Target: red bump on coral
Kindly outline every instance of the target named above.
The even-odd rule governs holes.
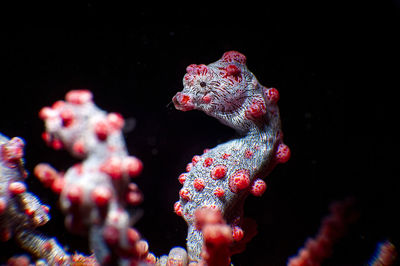
[[[254,181],[251,187],[250,192],[253,195],[259,197],[263,195],[267,187],[266,183],[262,179],[258,179]]]
[[[24,150],[24,142],[21,138],[15,137],[14,137],[2,146],[0,151],[4,161],[11,167],[15,167],[24,155],[23,148]]]
[[[179,182],[183,185],[187,177],[187,173],[182,173],[178,178]]]
[[[243,229],[238,226],[233,226],[232,231],[232,236],[234,241],[237,242],[243,239],[244,235],[244,233]]]
[[[175,213],[179,216],[180,216],[184,215],[182,213],[182,204],[181,206],[180,202],[176,202],[174,205],[174,209]]]
[[[250,184],[250,180],[249,171],[245,169],[241,169],[243,170],[239,170],[232,174],[229,178],[229,186],[230,190],[234,193],[236,193],[247,188]]]
[[[120,179],[122,176],[122,162],[121,158],[117,157],[111,157],[105,162],[101,165],[100,170],[101,171],[109,175],[113,180]]]
[[[66,101],[73,104],[83,104],[88,102],[92,100],[92,93],[88,90],[73,90],[69,92],[68,92],[65,97]]]
[[[209,157],[205,159],[203,165],[204,167],[208,167],[211,166],[214,161],[214,159]]]
[[[104,186],[98,186],[93,190],[91,195],[92,199],[97,206],[101,207],[107,205],[110,200],[112,197],[112,192],[108,187]]]
[[[264,88],[264,94],[267,101],[271,104],[276,104],[278,101],[280,96],[279,95],[279,91],[275,88]]]
[[[215,187],[214,194],[215,196],[219,198],[223,197],[225,193],[226,192],[222,189],[224,188],[218,187],[216,189]]]
[[[97,137],[100,141],[105,141],[107,138],[110,132],[109,131],[109,126],[107,122],[105,121],[98,121],[94,126],[94,131]]]
[[[245,117],[251,120],[255,120],[260,118],[261,117],[266,114],[266,108],[264,102],[263,102],[259,100],[254,100],[250,106],[248,108],[245,113]]]
[[[26,187],[25,183],[16,181],[18,182],[13,182],[9,184],[8,189],[12,194],[17,195],[25,192],[26,191]]]
[[[291,154],[290,149],[287,145],[281,143],[278,147],[275,158],[278,163],[283,163],[287,162],[290,158]]]
[[[225,52],[222,57],[222,60],[228,62],[236,62],[241,64],[245,64],[246,62],[246,56],[236,51],[227,51],[229,52]]]
[[[82,202],[83,196],[83,192],[81,187],[77,185],[71,185],[68,189],[67,193],[67,197],[69,201],[73,204],[79,204]]]
[[[228,65],[225,70],[226,70],[227,74],[231,76],[235,76],[241,73],[240,67],[239,69],[236,65]]]
[[[129,157],[125,157],[122,161],[122,171],[127,174],[131,177],[137,177],[142,171],[143,167],[143,163],[137,158],[133,156],[127,156]]]
[[[190,191],[186,189],[181,189],[179,193],[179,194],[181,197],[183,199],[187,201],[190,201],[191,199]]]
[[[199,191],[203,190],[205,186],[205,182],[203,178],[196,178],[193,183],[194,188],[198,191]]]
[[[227,171],[227,167],[224,165],[218,165],[214,167],[211,172],[211,177],[214,179],[220,179],[224,177],[225,177]]]

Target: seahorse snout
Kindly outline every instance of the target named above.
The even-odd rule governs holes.
[[[176,109],[183,111],[189,111],[194,109],[195,108],[195,104],[193,103],[193,99],[190,95],[180,92],[178,92],[173,98],[172,100]]]

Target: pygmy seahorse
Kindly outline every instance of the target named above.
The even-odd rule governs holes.
[[[244,238],[243,223],[243,208],[244,200],[249,193],[260,197],[266,189],[266,183],[262,180],[277,164],[286,162],[290,156],[289,147],[283,144],[279,111],[277,104],[279,93],[275,88],[269,88],[262,86],[246,66],[246,56],[233,50],[223,54],[222,58],[215,62],[208,65],[189,65],[186,69],[186,73],[183,79],[184,89],[173,97],[173,102],[177,110],[187,111],[196,109],[216,118],[224,124],[233,128],[239,132],[241,137],[219,145],[214,148],[205,150],[203,154],[194,156],[191,163],[187,164],[186,173],[179,175],[179,181],[183,186],[179,193],[180,199],[174,206],[175,212],[184,218],[188,225],[187,247],[190,261],[199,262],[203,239],[202,233],[195,227],[194,214],[195,210],[205,207],[219,209],[222,213],[225,219],[232,227],[233,238],[236,243]]]

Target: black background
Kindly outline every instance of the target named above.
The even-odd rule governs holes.
[[[143,174],[136,180],[145,195],[144,215],[135,226],[149,242],[151,251],[157,255],[166,254],[174,245],[184,245],[186,233],[185,222],[173,213],[173,204],[178,198],[179,185],[177,178],[194,155],[229,139],[236,135],[233,131],[200,112],[178,112],[170,103],[172,96],[182,89],[182,79],[187,65],[214,62],[227,50],[237,50],[246,55],[249,68],[263,85],[278,88],[281,98],[279,103],[286,143],[292,149],[292,158],[287,164],[278,166],[266,180],[268,189],[262,198],[249,197],[246,203],[246,215],[257,220],[259,233],[248,246],[245,252],[232,258],[235,265],[284,265],[288,257],[294,255],[307,237],[315,235],[321,219],[327,214],[329,203],[351,196],[357,198],[360,217],[357,223],[351,226],[348,233],[335,247],[333,255],[324,265],[362,265],[371,257],[378,242],[389,238],[397,245],[399,174],[396,126],[399,120],[397,110],[399,30],[399,6],[397,2],[382,2],[378,5],[364,3],[357,6],[336,2],[290,4],[269,2],[258,5],[247,3],[228,3],[222,8],[199,2],[173,7],[154,6],[149,7],[121,4],[107,5],[89,1],[81,5],[1,6],[0,47],[0,131],[9,137],[20,136],[26,140],[26,169],[31,172],[36,163],[46,161],[63,170],[75,162],[66,152],[56,152],[46,147],[40,137],[44,125],[37,115],[40,108],[63,98],[68,90],[86,88],[92,91],[97,105],[104,110],[120,112],[135,128],[124,133],[130,153],[141,158],[145,166]],[[87,252],[86,239],[69,234],[63,227],[63,215],[57,211],[56,198],[31,175],[27,181],[29,189],[39,195],[44,203],[52,205],[52,220],[39,230],[55,237],[71,251]],[[2,264],[13,254],[22,253],[12,240],[0,245]]]

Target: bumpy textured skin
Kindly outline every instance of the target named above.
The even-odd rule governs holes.
[[[50,239],[38,232],[36,228],[45,224],[50,218],[48,214],[49,210],[48,206],[42,204],[34,194],[27,192],[25,181],[28,175],[23,166],[24,142],[21,138],[15,137],[10,140],[0,133],[0,233],[1,241],[6,241],[13,237],[19,244],[23,248],[43,260],[45,264],[56,265],[69,265],[70,257],[54,239]]]
[[[85,90],[77,90],[66,93],[66,101],[58,101],[50,107],[45,107],[41,110],[39,115],[45,122],[46,130],[42,136],[47,144],[56,149],[65,148],[73,155],[84,160],[70,168],[63,175],[47,164],[40,164],[35,168],[34,173],[44,184],[60,195],[60,207],[66,213],[65,223],[68,229],[74,232],[82,233],[89,232],[90,246],[93,250],[99,263],[103,265],[123,265],[131,263],[133,265],[147,256],[148,252],[148,246],[146,241],[142,240],[138,232],[131,227],[133,220],[132,212],[134,207],[142,202],[142,195],[136,184],[132,183],[130,179],[139,175],[142,169],[142,162],[135,157],[128,155],[121,130],[124,124],[122,116],[116,113],[108,113],[98,108],[92,100],[92,92]]]
[[[191,65],[186,68],[187,72],[183,79],[184,89],[173,97],[173,103],[178,110],[187,111],[195,109],[202,111],[241,133],[241,137],[219,145],[213,149],[205,150],[203,154],[194,156],[192,160],[187,167],[187,172],[180,175],[179,181],[183,186],[179,193],[180,199],[174,206],[175,212],[184,218],[188,225],[187,250],[191,262],[200,262],[203,239],[202,233],[194,227],[194,212],[198,209],[205,207],[219,209],[227,223],[232,226],[233,238],[238,243],[243,237],[243,232],[241,228],[243,220],[243,208],[244,200],[249,193],[260,197],[267,187],[262,179],[273,169],[276,164],[286,162],[290,156],[290,150],[282,141],[281,123],[277,103],[280,93],[274,88],[267,88],[261,85],[256,78],[248,69],[246,65],[246,56],[233,50],[225,53],[220,60],[208,65]]]

